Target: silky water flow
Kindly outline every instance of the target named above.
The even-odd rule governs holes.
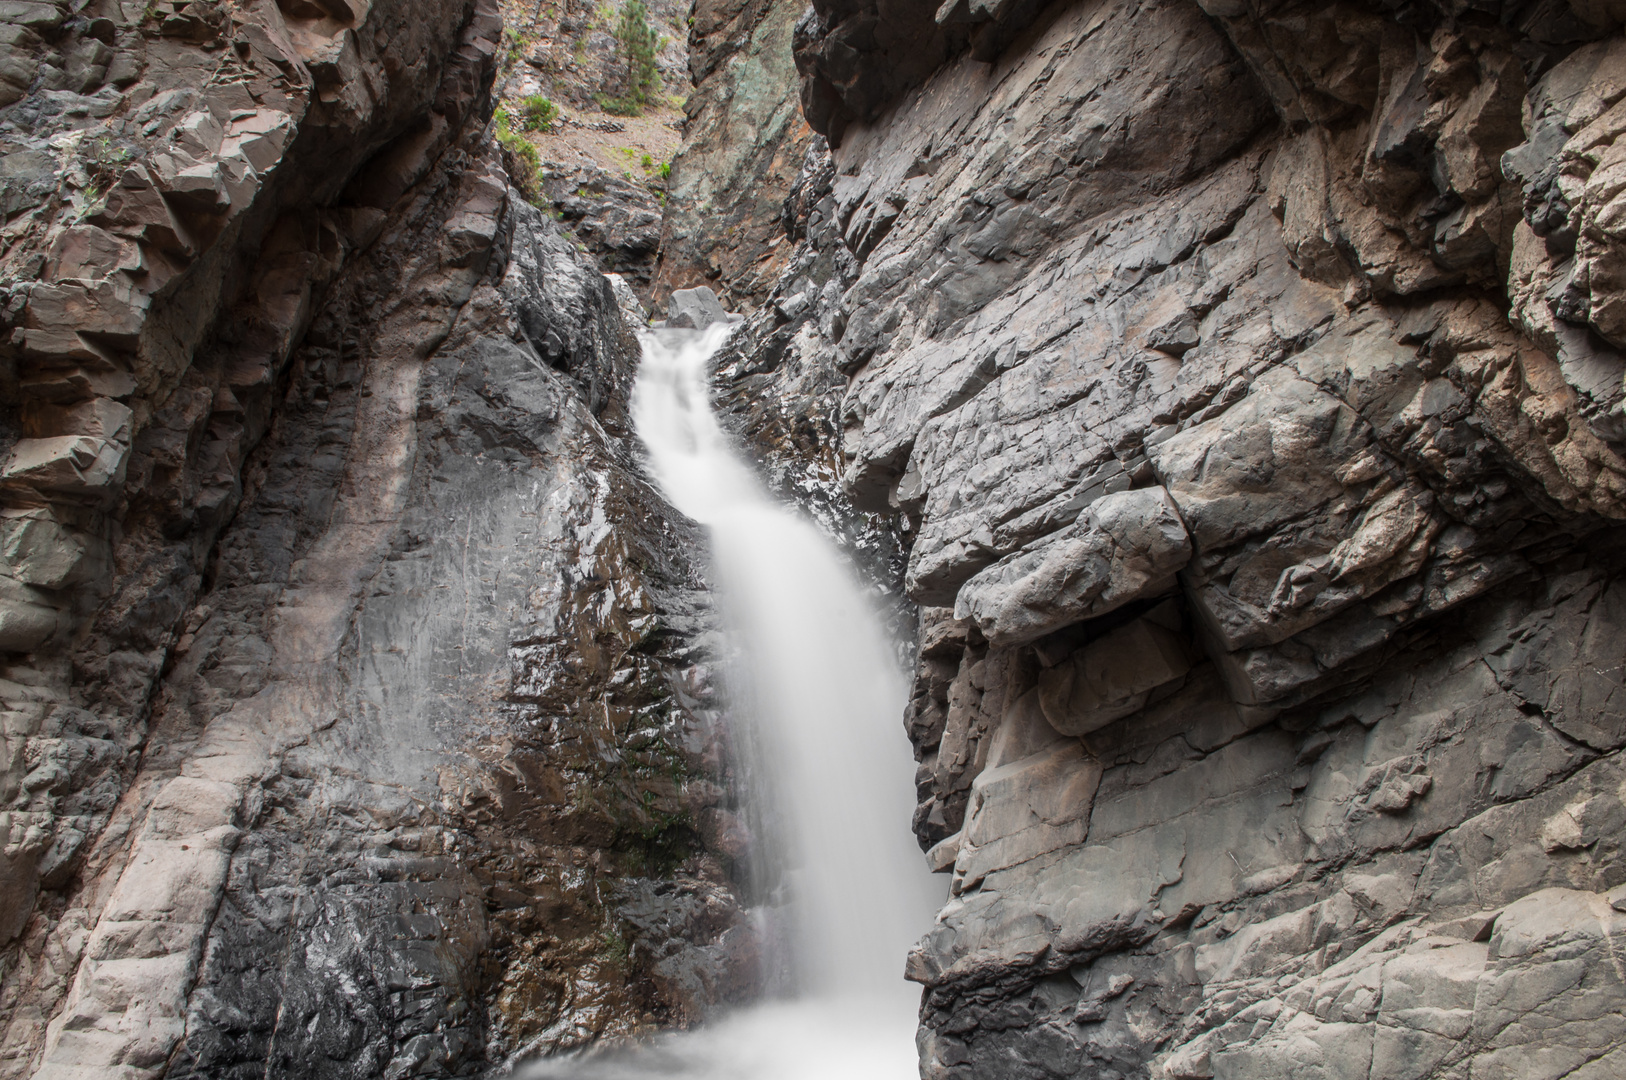
[[[708,361],[732,329],[722,323],[701,331],[647,331],[631,409],[655,477],[673,505],[708,528],[724,626],[738,659],[728,674],[736,709],[751,729],[736,735],[753,749],[753,818],[781,880],[774,964],[788,971],[782,994],[689,1031],[631,1047],[542,1063],[531,1076],[607,1080],[667,1077],[713,1080],[910,1080],[918,1074],[914,1038],[919,991],[901,976],[907,949],[929,926],[945,890],[929,873],[909,831],[915,766],[900,722],[908,688],[880,618],[841,554],[807,519],[773,501],[719,428],[709,403]]]

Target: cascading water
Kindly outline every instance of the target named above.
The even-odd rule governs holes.
[[[755,797],[773,800],[767,842],[783,845],[776,857],[787,872],[791,997],[737,1013],[707,1027],[613,1055],[544,1064],[534,1075],[586,1078],[691,1077],[697,1080],[908,1080],[917,1073],[914,1037],[918,992],[901,978],[906,950],[927,927],[942,896],[909,833],[914,765],[900,722],[907,688],[879,618],[837,551],[808,521],[771,501],[753,474],[734,453],[709,408],[708,361],[731,329],[723,323],[701,332],[664,330],[643,334],[643,359],[632,401],[634,420],[659,483],[674,506],[708,527],[726,629],[737,644],[741,663],[730,679],[760,758]]]

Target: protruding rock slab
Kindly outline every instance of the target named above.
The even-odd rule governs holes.
[[[48,603],[47,595],[10,577],[0,576],[0,650],[11,652],[30,651],[45,641],[58,626],[58,611]]]
[[[1178,623],[1161,610],[1167,605],[1084,646],[1062,663],[1040,675],[1039,700],[1045,716],[1060,733],[1077,736],[1092,732],[1145,706],[1155,691],[1178,683],[1192,667],[1189,647],[1177,629]]]
[[[1011,555],[975,575],[961,588],[956,601],[955,618],[974,620],[992,646],[1023,644],[1071,624],[1108,613],[1129,602],[1173,589],[1175,573],[1191,558],[1191,540],[1165,487],[1154,487],[1108,494],[1090,505],[1070,527],[1037,547]]]
[[[85,958],[61,1012],[52,1023],[38,1076],[47,1080],[67,1080],[84,1075],[149,1076],[158,1074],[127,1069],[126,1062],[163,1062],[184,1030],[186,1005],[202,950],[202,938],[217,907],[239,831],[236,818],[240,792],[231,784],[180,776],[166,783],[155,799],[130,858],[85,947]]]
[[[955,859],[954,892],[976,886],[988,873],[1014,866],[1067,846],[1081,843],[1088,833],[1090,810],[1103,772],[1100,763],[1086,753],[1077,742],[1069,741],[1015,762],[982,772],[973,784],[971,800]]]

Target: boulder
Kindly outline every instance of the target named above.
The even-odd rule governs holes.
[[[39,491],[107,497],[111,495],[122,481],[128,444],[96,439],[88,436],[62,436],[49,438],[19,440],[0,474],[0,480],[27,485]]]
[[[27,585],[55,589],[71,582],[84,564],[86,549],[83,543],[55,519],[49,510],[37,508],[0,518],[0,555],[10,576]]]
[[[723,307],[712,290],[704,286],[674,291],[668,304],[666,322],[669,327],[702,330],[715,323],[730,321],[728,313]]]

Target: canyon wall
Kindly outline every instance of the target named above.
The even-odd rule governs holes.
[[[922,1073],[926,1078],[1614,1077],[1626,1063],[1626,985],[1615,940],[1626,912],[1626,584],[1626,314],[1619,133],[1626,129],[1626,11],[1608,2],[1149,0],[697,7],[687,148],[674,166],[655,292],[706,280],[752,316],[717,361],[719,408],[783,492],[918,605],[907,727],[919,755],[915,832],[953,896],[902,969],[922,986]],[[473,1076],[521,1056],[691,1021],[758,992],[761,975],[727,727],[699,536],[648,484],[627,428],[637,303],[513,186],[487,121],[503,29],[488,2],[14,0],[0,12],[0,668],[0,1076]]]
[[[907,550],[903,587],[919,606],[917,678],[906,722],[920,762],[915,832],[953,895],[906,965],[922,987],[922,1075],[929,1078],[1600,1077],[1626,1069],[1626,992],[1616,938],[1626,924],[1626,781],[1623,356],[1621,131],[1626,130],[1626,11],[1605,3],[1331,3],[1158,0],[927,4],[816,0],[794,32],[803,114],[821,136],[784,210],[796,253],[718,369],[718,395],[791,491],[835,470],[852,505],[892,524]]]
[[[690,25],[689,62],[694,89],[687,101],[684,145],[673,161],[653,293],[656,304],[664,304],[672,290],[704,285],[713,289],[731,311],[754,311],[785,269],[793,248],[785,242],[782,206],[797,178],[813,135],[796,108],[796,76],[791,49],[792,31],[804,8],[795,0],[696,0]]]
[[[734,882],[733,771],[712,675],[714,629],[694,531],[666,507],[635,463],[626,417],[637,305],[511,186],[489,128],[491,82],[502,24],[487,2],[92,3],[7,6],[0,136],[5,407],[0,417],[0,702],[0,1074],[9,1077],[391,1077],[476,1075],[517,1056],[693,1020],[718,1003],[749,998],[758,983],[757,943]]]

